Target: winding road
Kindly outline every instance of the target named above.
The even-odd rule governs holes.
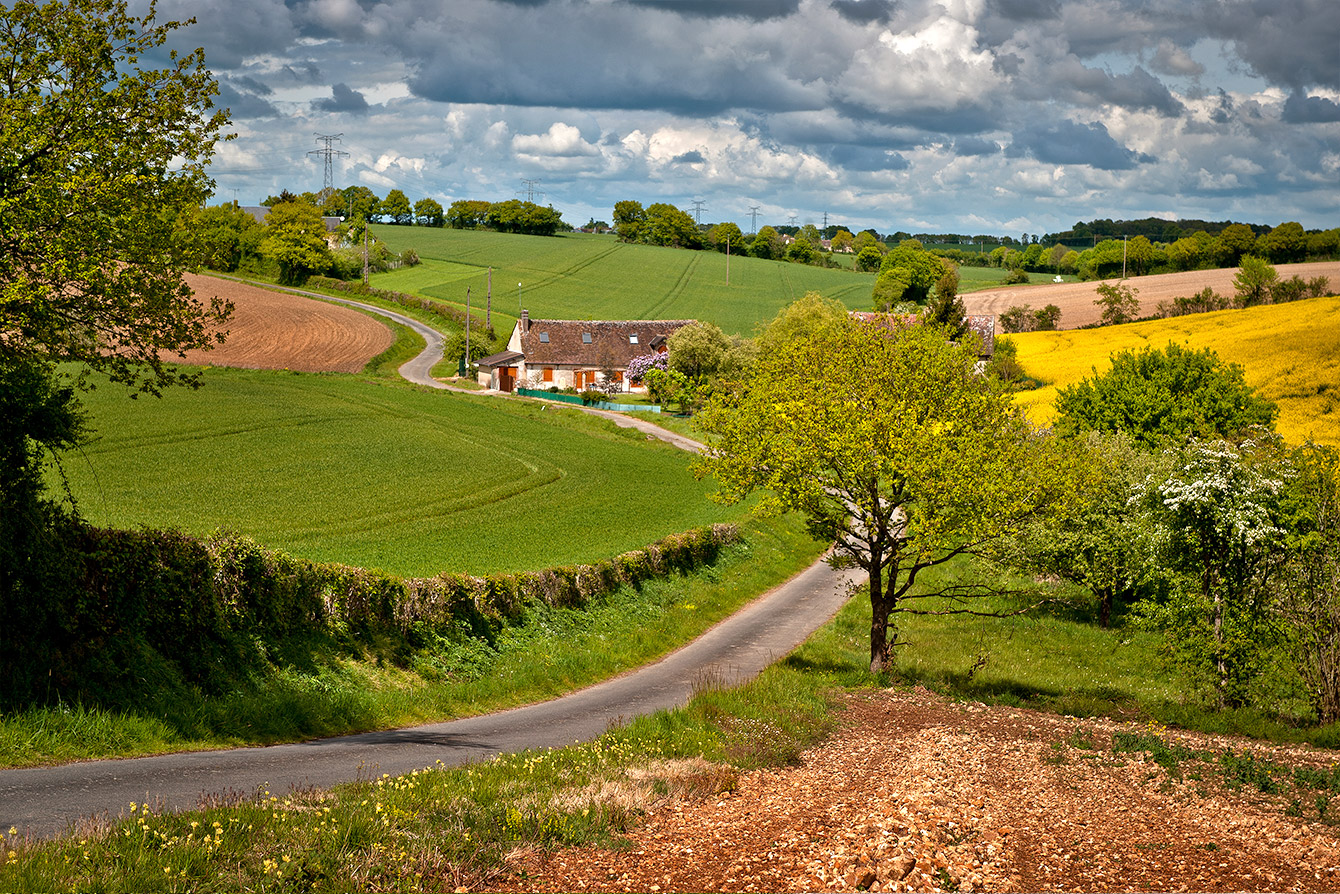
[[[507,711],[412,728],[366,733],[285,745],[83,762],[43,768],[0,771],[0,827],[43,838],[78,829],[82,822],[119,818],[133,801],[169,810],[190,809],[215,797],[268,790],[278,794],[295,787],[323,787],[442,764],[457,765],[519,750],[563,746],[593,738],[633,717],[686,704],[696,687],[707,681],[729,685],[749,679],[800,644],[843,606],[855,578],[820,561],[752,602],[686,646],[655,663],[554,700]],[[357,301],[316,296],[354,306],[389,318],[418,332],[427,342],[426,350],[400,368],[401,375],[415,384],[444,389],[450,387],[431,378],[430,370],[442,358],[442,337],[435,330],[406,316]],[[690,450],[701,449],[702,445],[640,420],[602,413]]]

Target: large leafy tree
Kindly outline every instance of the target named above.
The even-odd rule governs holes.
[[[291,284],[301,284],[311,275],[322,273],[331,266],[332,256],[326,238],[325,224],[317,206],[295,199],[275,204],[267,217],[267,235],[262,245],[264,252],[279,264],[281,281]]]
[[[1287,477],[1283,502],[1288,562],[1276,589],[1275,611],[1283,623],[1285,648],[1301,677],[1319,721],[1324,724],[1340,721],[1340,450],[1308,443],[1292,451],[1290,464],[1293,474]]]
[[[951,344],[942,331],[928,326],[855,322],[844,313],[825,313],[826,303],[812,297],[800,315],[781,314],[787,336],[768,339],[739,389],[716,394],[698,419],[713,445],[697,464],[699,474],[716,476],[719,501],[736,501],[757,490],[765,492],[762,511],[801,511],[814,537],[833,542],[839,558],[864,570],[871,604],[870,667],[875,673],[888,666],[897,637],[892,617],[899,613],[984,613],[965,600],[991,592],[987,588],[955,585],[939,590],[917,589],[922,573],[962,555],[976,553],[1051,505],[1065,489],[1067,461],[1047,438],[1036,435],[1012,407],[1010,395],[975,373],[975,348]],[[933,596],[950,597],[950,602],[930,605],[920,600]],[[811,325],[796,328],[792,316],[805,317]]]
[[[1155,529],[1145,509],[1134,497],[1148,482],[1165,480],[1170,472],[1171,458],[1165,453],[1139,449],[1127,435],[1090,433],[1071,447],[1088,472],[1086,498],[1032,521],[1020,535],[1005,542],[1001,554],[1006,563],[1032,573],[1052,575],[1087,588],[1094,596],[1100,625],[1107,628],[1118,605],[1131,605],[1158,581],[1158,564],[1155,560]]]
[[[203,204],[213,187],[205,172],[227,118],[211,106],[217,87],[199,50],[182,55],[172,52],[162,68],[146,65],[177,25],[129,15],[124,0],[67,0],[39,5],[22,1],[0,10],[0,364],[51,358],[82,361],[120,381],[151,391],[184,376],[163,362],[173,353],[213,345],[229,310],[220,300],[199,301],[182,277],[195,259],[190,229],[175,225],[180,215]]]
[[[925,250],[918,240],[904,240],[899,246],[888,253],[882,260],[873,295],[877,310],[885,310],[900,301],[924,305],[944,272],[944,265],[940,258]]]
[[[70,584],[68,515],[42,495],[42,464],[56,451],[78,444],[83,428],[75,387],[57,376],[56,361],[77,361],[141,392],[155,393],[171,383],[198,379],[170,364],[173,354],[217,344],[230,309],[223,301],[196,299],[182,274],[202,256],[188,220],[212,192],[206,169],[227,116],[211,107],[217,89],[200,52],[168,55],[159,68],[149,64],[176,25],[130,16],[124,0],[65,0],[41,5],[25,2],[0,5],[0,619],[0,697],[31,689],[39,667],[25,642],[42,642],[69,620],[52,607],[51,594]]]
[[[1273,427],[1277,412],[1275,404],[1259,396],[1245,383],[1241,366],[1222,361],[1212,349],[1193,350],[1170,342],[1164,350],[1146,347],[1138,351],[1124,350],[1111,356],[1111,368],[1060,390],[1056,401],[1058,430],[1065,435],[1085,431],[1124,432],[1148,448],[1179,444],[1191,438],[1216,438],[1240,434],[1254,426]]]
[[[1251,685],[1264,666],[1267,649],[1275,633],[1270,591],[1284,564],[1280,503],[1283,480],[1272,463],[1275,443],[1268,438],[1235,447],[1223,441],[1194,441],[1166,480],[1148,489],[1148,504],[1162,535],[1161,562],[1177,575],[1168,599],[1142,604],[1148,622],[1165,632],[1167,655],[1192,679],[1214,692],[1220,707],[1240,707],[1248,704]]]
[[[444,223],[444,212],[440,203],[431,198],[424,198],[414,203],[414,214],[416,223],[421,226],[434,227],[441,227]]]
[[[377,214],[381,217],[396,225],[406,225],[413,222],[413,213],[411,204],[405,193],[398,189],[392,189],[382,201],[377,210]]]

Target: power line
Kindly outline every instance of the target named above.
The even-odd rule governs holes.
[[[526,186],[526,201],[534,204],[535,192],[535,187],[541,182],[537,179],[528,179],[522,178],[521,182]]]
[[[316,134],[316,141],[324,144],[324,148],[308,151],[308,155],[324,156],[324,174],[323,187],[319,197],[323,203],[334,191],[333,180],[333,161],[335,157],[348,157],[349,153],[333,148],[333,143],[340,141],[343,133],[331,135]]]
[[[704,201],[695,199],[692,203],[694,206],[695,220],[696,224],[701,225],[701,213],[705,205]]]
[[[757,233],[757,217],[760,206],[755,205],[750,207],[751,219],[751,232],[755,234]]]

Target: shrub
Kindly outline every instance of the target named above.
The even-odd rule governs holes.
[[[1006,285],[1021,284],[1027,284],[1031,281],[1028,273],[1021,267],[1016,267],[1011,270],[1001,282]]]

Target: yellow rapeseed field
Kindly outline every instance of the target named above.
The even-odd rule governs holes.
[[[1048,384],[1037,390],[1020,393],[1018,399],[1036,423],[1047,423],[1053,416],[1057,390],[1110,367],[1109,355],[1123,349],[1162,348],[1172,341],[1193,349],[1212,348],[1223,360],[1241,365],[1248,384],[1279,406],[1278,432],[1291,444],[1310,438],[1319,443],[1340,445],[1340,297],[1325,297],[1284,304],[1208,313],[1095,329],[1026,333],[1011,336],[1018,346],[1018,360],[1027,374]]]

